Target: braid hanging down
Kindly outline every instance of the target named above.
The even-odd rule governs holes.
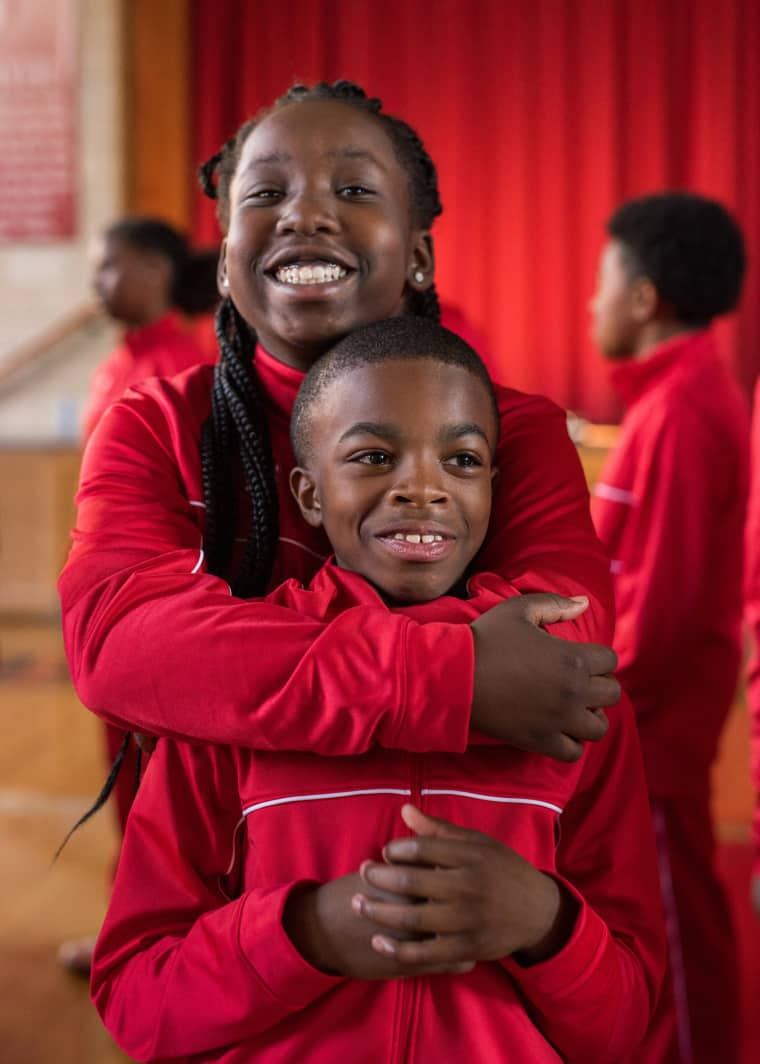
[[[216,316],[216,333],[222,357],[214,370],[211,414],[202,429],[201,452],[203,486],[206,503],[206,554],[209,571],[219,574],[227,573],[231,561],[239,518],[250,522],[244,555],[238,571],[230,580],[233,594],[245,598],[264,593],[271,573],[278,538],[278,505],[274,465],[264,404],[254,373],[252,359],[257,338],[228,298],[221,303]],[[251,509],[248,515],[238,514],[240,469]]]
[[[257,336],[227,297],[216,312],[216,332],[222,357],[215,369],[210,416],[203,426],[201,444],[202,479],[206,512],[205,552],[209,571],[228,580],[234,595],[245,598],[265,593],[270,578],[278,539],[278,507],[274,466],[264,406],[252,363]],[[244,143],[261,118],[289,104],[313,100],[335,100],[369,113],[382,124],[409,179],[412,212],[415,224],[427,230],[442,210],[435,167],[416,131],[401,119],[382,112],[382,102],[351,82],[341,80],[332,84],[321,82],[312,87],[294,85],[269,108],[247,121],[221,149],[199,168],[199,181],[206,196],[217,201],[217,215],[223,232],[228,231],[231,185]],[[440,307],[435,287],[410,293],[408,313],[440,322]],[[245,552],[236,572],[230,573],[237,530],[248,522]],[[250,505],[249,515],[238,513],[241,474]]]

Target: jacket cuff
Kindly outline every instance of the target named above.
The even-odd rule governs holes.
[[[258,979],[281,1005],[294,1012],[301,1010],[343,981],[341,977],[332,976],[312,967],[298,951],[285,931],[282,919],[285,905],[291,893],[311,884],[308,880],[294,881],[263,896],[257,892],[255,896],[249,895],[244,899],[239,926],[239,944],[242,952]]]
[[[469,624],[453,624],[438,622],[422,624],[411,622],[406,627],[402,659],[405,681],[405,690],[402,704],[404,708],[391,746],[412,752],[442,751],[452,753],[462,753],[467,749],[474,684],[474,640]]]
[[[556,874],[552,876],[578,904],[578,912],[572,934],[563,948],[551,958],[527,967],[521,965],[511,957],[504,958],[501,962],[534,1006],[545,1012],[544,1006],[561,998],[570,997],[589,980],[597,979],[599,963],[610,941],[609,931],[605,923],[584,900],[577,890],[563,878]]]

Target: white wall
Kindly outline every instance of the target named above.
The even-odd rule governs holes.
[[[0,368],[20,344],[33,339],[90,296],[87,248],[92,236],[123,212],[122,55],[121,0],[79,0],[80,22],[79,233],[74,240],[45,245],[0,244]],[[71,439],[71,425],[83,403],[91,370],[107,351],[113,334],[90,327],[73,343],[64,344],[31,375],[0,392],[0,443],[19,440],[44,441]]]

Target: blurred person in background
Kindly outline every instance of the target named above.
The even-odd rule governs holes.
[[[180,232],[158,219],[132,216],[112,224],[95,241],[92,252],[93,286],[97,298],[108,316],[126,328],[122,341],[94,373],[83,421],[85,443],[103,413],[129,387],[148,378],[172,376],[202,362],[213,362],[216,358],[194,337],[191,319],[213,313],[219,299],[216,284],[217,251],[192,251]]]
[[[669,973],[654,1022],[636,1060],[646,1064],[736,1064],[739,1058],[740,1012],[737,956],[729,906],[715,867],[715,842],[710,807],[710,776],[720,735],[735,694],[741,654],[742,542],[748,479],[748,409],[738,384],[721,361],[710,326],[714,318],[733,309],[739,299],[745,268],[743,237],[732,216],[717,202],[685,193],[667,193],[634,199],[619,207],[607,224],[609,238],[601,256],[597,289],[590,305],[595,343],[610,363],[611,378],[626,407],[619,438],[594,489],[591,513],[611,561],[617,611],[614,646],[619,656],[618,676],[636,711],[649,787],[669,941]]]
[[[125,328],[121,342],[94,372],[83,418],[83,434],[85,445],[99,420],[129,387],[152,377],[171,377],[201,363],[213,363],[217,356],[215,342],[213,348],[203,342],[203,320],[213,313],[219,299],[216,281],[218,251],[192,250],[182,234],[158,218],[128,217],[109,226],[95,241],[92,250],[93,289],[105,313]],[[119,826],[122,833],[136,788],[137,762],[134,744],[126,742],[124,730],[105,724],[108,761],[113,766],[124,744],[119,773],[114,787]],[[58,958],[66,968],[78,974],[88,975],[95,936],[62,943]]]

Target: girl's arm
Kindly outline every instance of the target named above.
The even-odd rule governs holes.
[[[95,951],[91,983],[94,1003],[107,1029],[126,1053],[142,1061],[183,1058],[250,1038],[307,1007],[340,981],[311,967],[295,949],[282,927],[282,911],[297,883],[248,891],[231,901],[224,894],[240,868],[240,803],[234,759],[227,747],[196,747],[162,740],[156,748],[130,815],[109,909]]]
[[[472,631],[463,625],[417,623],[374,606],[360,606],[328,622],[276,604],[234,599],[224,581],[206,573],[191,492],[198,501],[198,405],[167,381],[144,386],[109,411],[98,426],[84,458],[73,548],[60,582],[65,642],[74,683],[85,706],[112,722],[138,731],[266,749],[306,749],[325,754],[358,753],[375,743],[404,750],[464,751],[470,725],[526,749],[551,750],[566,731],[581,738],[573,727],[587,705],[604,705],[589,690],[588,678],[611,670],[611,659],[580,646],[560,656],[524,618],[519,600],[478,635],[478,671]],[[502,482],[492,521],[491,541],[481,566],[495,568],[521,590],[546,589],[589,594],[591,621],[576,621],[564,634],[586,638],[606,632],[607,570],[589,523],[583,478],[560,412],[545,401],[518,397],[506,404],[504,437],[500,450]],[[512,724],[529,704],[536,714],[526,734]],[[541,685],[526,677],[523,663],[532,662]],[[196,389],[205,388],[206,376],[193,377]]]

